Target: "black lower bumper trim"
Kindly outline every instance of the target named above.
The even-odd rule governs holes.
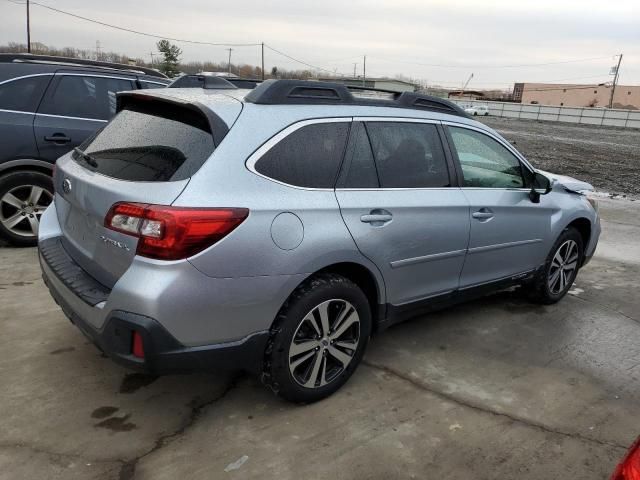
[[[116,362],[130,368],[154,374],[230,371],[247,371],[260,374],[269,331],[257,332],[237,341],[192,347],[183,345],[158,322],[152,318],[124,311],[112,311],[101,329],[96,329],[77,315],[57,292],[48,284],[46,276],[43,276],[52,296],[72,322],[103,352]],[[144,359],[133,356],[132,351],[133,334],[134,330],[142,336],[144,351]]]

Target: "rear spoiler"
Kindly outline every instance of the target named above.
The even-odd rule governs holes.
[[[140,92],[132,91],[130,92],[120,92],[116,94],[117,101],[116,108],[116,112],[126,109],[146,110],[155,106],[166,109],[174,113],[173,118],[195,124],[199,127],[197,118],[202,119],[206,125],[208,131],[212,134],[216,148],[220,144],[229,131],[228,125],[214,112],[199,102],[190,102],[178,98],[159,95],[156,93],[150,95]],[[181,113],[184,118],[181,118]]]

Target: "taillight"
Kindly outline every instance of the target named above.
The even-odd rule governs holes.
[[[105,227],[112,230],[137,237],[138,241],[136,254],[146,257],[165,260],[173,260],[182,259],[194,255],[217,242],[231,232],[247,218],[250,210],[243,208],[193,208],[143,204],[137,203],[116,203],[110,209],[105,219]]]
[[[622,462],[618,465],[611,478],[611,480],[640,480],[640,438],[638,438],[625,457]]]

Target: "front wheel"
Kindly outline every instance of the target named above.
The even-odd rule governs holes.
[[[348,380],[362,359],[371,331],[371,312],[367,298],[359,287],[346,278],[335,274],[321,274],[308,280],[295,290],[280,311],[271,332],[271,336],[266,352],[263,379],[277,394],[290,401],[304,403],[314,402],[333,394]]]
[[[53,201],[53,183],[50,176],[39,172],[22,172],[11,173],[0,178],[0,236],[15,246],[37,246],[38,232],[40,219],[46,208]]]
[[[582,236],[575,228],[569,227],[562,232],[549,253],[542,272],[535,281],[530,296],[533,301],[544,304],[553,304],[563,298],[570,289],[574,282],[582,262],[584,251]]]

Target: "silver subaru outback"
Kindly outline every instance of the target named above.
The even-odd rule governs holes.
[[[413,93],[372,92],[336,84],[291,80],[268,80],[253,90],[178,89],[119,93],[116,118],[82,145],[56,162],[54,201],[42,217],[39,234],[40,263],[51,294],[74,324],[112,359],[128,366],[156,373],[237,368],[257,373],[275,392],[292,401],[311,402],[332,394],[348,380],[362,358],[370,336],[407,317],[517,284],[535,301],[548,304],[559,301],[571,287],[580,268],[593,256],[601,230],[595,202],[584,195],[591,185],[537,170],[496,132],[469,118],[459,107],[445,100]]]

